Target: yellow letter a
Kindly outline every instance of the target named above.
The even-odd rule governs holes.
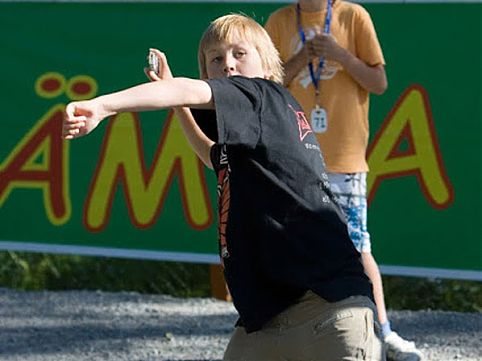
[[[453,201],[453,191],[443,166],[431,114],[428,98],[423,88],[419,86],[412,86],[406,90],[382,125],[368,151],[368,161],[370,168],[367,183],[369,201],[371,200],[383,179],[400,177],[407,175],[416,175],[427,200],[436,208],[445,208]],[[404,140],[408,145],[408,149],[402,152],[398,149]]]
[[[49,110],[23,138],[0,167],[0,208],[14,188],[40,188],[43,192],[44,205],[48,218],[52,224],[59,225],[64,223],[69,219],[71,212],[71,204],[69,199],[67,162],[68,158],[68,142],[61,140],[62,128],[62,121],[64,105],[58,104]]]

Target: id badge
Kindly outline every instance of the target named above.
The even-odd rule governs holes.
[[[312,130],[316,133],[322,133],[326,132],[328,125],[327,120],[328,122],[326,110],[318,106],[317,106],[312,110],[311,115],[311,120]]]

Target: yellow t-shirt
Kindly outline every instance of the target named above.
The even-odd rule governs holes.
[[[327,112],[327,125],[323,132],[317,132],[316,134],[325,158],[326,167],[329,172],[348,173],[369,171],[366,158],[369,130],[368,121],[369,93],[359,85],[344,69],[341,64],[331,61],[325,61],[319,84],[320,94],[316,100],[315,88],[312,82],[307,66],[293,79],[288,88],[303,108],[309,120],[312,110],[318,105]],[[331,33],[340,45],[371,66],[384,64],[384,57],[371,19],[367,11],[360,5],[338,0],[334,3],[332,11]],[[282,61],[286,62],[303,48],[297,24],[296,3],[282,8],[271,14],[265,26],[280,54]],[[326,10],[319,12],[301,12],[301,22],[307,40],[313,38],[317,29],[323,31]],[[316,72],[318,60],[313,63]]]

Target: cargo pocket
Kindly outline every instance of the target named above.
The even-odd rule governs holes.
[[[345,309],[339,311],[327,319],[321,320],[316,323],[313,329],[316,335],[322,335],[328,333],[333,333],[334,331],[346,329],[347,325],[351,326],[354,316],[353,312],[349,309]]]
[[[375,334],[372,309],[360,306],[356,307],[352,307],[334,310],[331,315],[323,319],[319,319],[314,323],[312,328],[313,338],[307,346],[303,350],[303,359],[313,361],[353,360],[366,361],[382,360],[379,352],[377,356],[377,350],[382,348],[377,346],[377,339]]]

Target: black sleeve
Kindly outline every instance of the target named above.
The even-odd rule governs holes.
[[[217,129],[216,114],[214,110],[208,109],[197,109],[191,108],[191,113],[194,117],[195,121],[200,128],[203,133],[210,139],[215,142],[219,141],[218,140]]]
[[[216,112],[217,123],[218,143],[220,144],[244,146],[250,148],[254,148],[258,142],[260,135],[260,118],[261,100],[260,91],[257,85],[253,79],[243,77],[235,76],[236,77],[213,79],[207,81],[212,89]]]

